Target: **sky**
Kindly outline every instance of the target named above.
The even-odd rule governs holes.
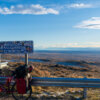
[[[33,40],[34,42],[34,47],[35,49],[60,48],[79,47],[83,48],[90,47],[100,47],[100,0],[0,0],[0,40],[3,41],[13,41],[20,40],[18,41],[25,40]]]

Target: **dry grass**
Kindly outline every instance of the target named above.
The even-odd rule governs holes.
[[[75,78],[83,78],[85,76],[88,78],[100,78],[100,68],[99,68],[95,66],[86,65],[88,66],[85,68],[72,67],[60,65],[48,64],[36,63],[32,63],[32,62],[29,64],[33,64],[35,67],[34,71],[31,73],[33,77],[67,77],[65,78],[69,77],[72,78],[70,77]],[[42,87],[38,86],[36,87],[32,87],[33,94],[34,93],[42,93],[43,91],[50,92],[56,92],[58,91],[63,92],[67,90],[69,90],[71,94],[72,93],[74,92],[72,91],[83,91],[83,89],[81,88],[73,88],[57,87]],[[94,89],[89,89],[88,92],[88,99],[86,100],[100,100],[100,95],[99,97],[100,92],[99,92],[100,90],[98,89],[92,90]],[[19,63],[9,63],[9,66],[12,66],[9,68],[14,70],[17,67],[24,64],[23,62]],[[5,71],[7,76],[8,72],[9,71],[6,71],[10,69],[6,69]]]

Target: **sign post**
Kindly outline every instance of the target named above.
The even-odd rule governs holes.
[[[86,99],[87,97],[87,88],[84,88],[83,95],[83,99]]]
[[[87,97],[87,88],[84,88],[83,93],[83,99],[85,100]],[[86,79],[87,78],[84,74],[84,78]]]
[[[1,53],[0,55],[0,69],[1,67]]]
[[[28,53],[33,53],[33,41],[1,41],[0,44],[0,54],[25,54],[25,63],[27,67],[28,65]]]
[[[28,53],[26,53],[25,56],[25,65],[28,66]]]

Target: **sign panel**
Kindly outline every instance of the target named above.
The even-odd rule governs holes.
[[[0,53],[3,54],[21,54],[19,53],[23,54],[28,53],[33,53],[33,41],[1,41],[0,44]]]

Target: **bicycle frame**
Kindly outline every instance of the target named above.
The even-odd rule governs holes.
[[[5,87],[6,85],[7,88],[6,93],[8,94],[12,93],[11,89],[10,85],[11,87],[11,82],[13,78],[14,77],[8,77],[6,81]]]
[[[4,88],[5,88],[6,95],[7,94],[13,93],[11,91],[11,85],[13,78],[14,77],[6,77],[5,82],[4,80],[1,84],[0,82],[1,87],[0,88],[0,92],[4,91],[1,89]],[[3,78],[3,77],[2,76],[2,78]]]
[[[18,81],[23,80],[23,78],[22,79],[17,79],[13,77],[6,77],[6,78],[4,78],[4,80],[2,79],[3,80],[2,83],[0,83],[0,95],[2,95],[2,98],[3,96],[6,96],[7,93],[9,95],[9,94],[12,94],[12,95],[15,100],[21,100],[18,98],[23,95],[24,98],[27,98],[22,100],[28,100],[28,98],[30,98],[31,95],[32,93],[32,88],[31,87],[28,90],[27,89],[25,89],[25,92],[23,92],[23,89],[20,91],[18,89],[17,86],[19,85],[17,83],[18,83]],[[17,95],[17,94],[19,94]],[[19,97],[18,96],[19,95]],[[25,79],[24,80],[25,80]],[[24,81],[25,82],[25,81]],[[3,84],[2,84],[3,83]],[[20,83],[19,83],[20,84]],[[25,86],[25,85],[24,86]],[[26,96],[27,95],[27,96]]]

